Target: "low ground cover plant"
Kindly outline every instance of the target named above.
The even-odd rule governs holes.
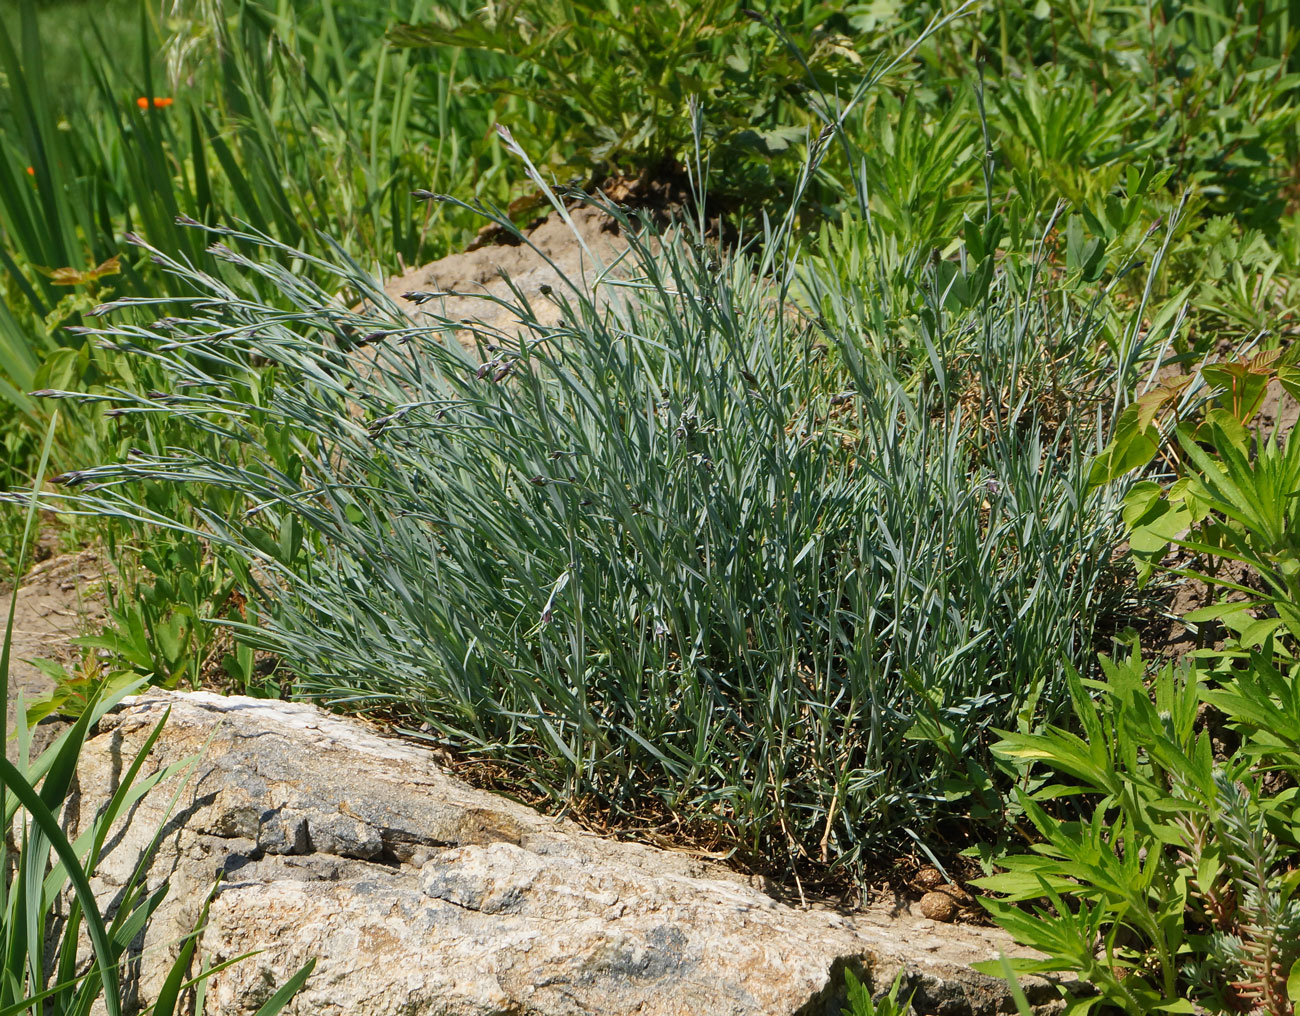
[[[1136,650],[1124,661],[1106,662],[1106,681],[1090,683],[1101,695],[1095,702],[1088,686],[1076,679],[1073,697],[1083,736],[1055,728],[1036,734],[1006,736],[994,749],[999,755],[1038,766],[1030,792],[1017,792],[1035,834],[1032,853],[998,857],[999,872],[978,882],[1003,896],[984,903],[999,923],[1047,958],[1012,962],[1019,972],[1067,971],[1080,977],[1088,992],[1070,1000],[1071,1012],[1104,1006],[1128,1013],[1192,1010],[1192,1002],[1211,1012],[1292,1013],[1300,984],[1300,903],[1295,897],[1294,859],[1300,846],[1294,796],[1297,738],[1294,663],[1278,669],[1270,638],[1263,649],[1246,655],[1233,681],[1203,686],[1195,668],[1167,666],[1148,684],[1145,662]],[[1240,749],[1217,759],[1211,731],[1196,722],[1202,702],[1219,709],[1223,722],[1243,732]],[[1026,899],[1036,902],[1030,914],[1013,905]],[[1288,790],[1276,792],[1276,776],[1284,774]]]
[[[884,33],[860,31],[837,7],[814,0],[770,4],[762,15],[735,0],[677,1],[627,7],[590,0],[566,0],[560,3],[514,0],[498,6],[455,13],[435,9],[431,20],[394,26],[387,37],[399,47],[498,54],[498,76],[473,82],[469,88],[494,97],[493,114],[561,181],[575,175],[588,188],[612,174],[679,173],[694,145],[691,118],[682,114],[692,100],[708,106],[706,152],[729,170],[715,185],[714,198],[775,198],[795,181],[800,157],[799,143],[813,119],[802,94],[809,86],[824,91],[856,85],[865,63],[863,52]],[[918,10],[888,30],[901,36],[923,27],[927,16]],[[531,107],[527,117],[518,116],[523,103]]]
[[[1076,734],[1064,727],[1002,736],[993,751],[1031,767],[1018,796],[1038,838],[1031,853],[996,857],[1000,870],[980,883],[1004,896],[985,903],[999,923],[1048,955],[1044,961],[1017,963],[1017,970],[1066,970],[1080,975],[1093,993],[1070,1001],[1072,1012],[1104,1004],[1125,1012],[1182,1011],[1192,1003],[1209,1011],[1290,1014],[1300,997],[1300,901],[1296,897],[1300,834],[1295,799],[1300,763],[1300,679],[1295,656],[1299,624],[1294,512],[1300,483],[1300,437],[1252,424],[1279,379],[1288,399],[1296,392],[1292,350],[1204,368],[1206,386],[1192,411],[1177,412],[1190,378],[1154,388],[1134,405],[1134,426],[1122,429],[1116,442],[1141,455],[1161,446],[1160,430],[1172,435],[1165,447],[1174,470],[1130,487],[1124,513],[1141,582],[1175,569],[1164,561],[1171,543],[1193,559],[1177,573],[1208,584],[1216,600],[1180,618],[1201,634],[1200,645],[1177,665],[1153,666],[1134,645],[1117,661],[1103,660],[1105,681],[1072,680]],[[1032,916],[1014,904],[1034,900]]]

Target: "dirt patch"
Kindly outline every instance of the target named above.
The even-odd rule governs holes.
[[[82,650],[71,641],[78,636],[98,632],[105,620],[103,581],[107,566],[98,549],[91,547],[69,553],[53,554],[49,538],[41,544],[50,555],[33,567],[21,581],[16,598],[9,682],[8,723],[11,731],[16,720],[16,702],[20,691],[27,701],[48,693],[53,687],[51,680],[28,661],[39,658],[52,659],[67,664],[79,658]]]
[[[551,327],[561,322],[563,301],[598,294],[602,282],[628,254],[628,242],[616,220],[594,207],[576,206],[567,212],[572,226],[556,212],[538,222],[525,235],[525,240],[503,233],[501,242],[447,257],[389,280],[383,289],[415,324],[432,325],[454,320],[467,326],[456,335],[467,347],[474,348],[478,340],[487,345],[517,336],[529,326]],[[516,307],[531,313],[531,321],[521,322]]]

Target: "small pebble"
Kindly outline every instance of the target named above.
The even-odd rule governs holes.
[[[938,889],[946,883],[944,876],[937,868],[928,866],[920,869],[915,877],[914,881],[917,887],[929,891]]]
[[[927,918],[942,922],[950,922],[956,914],[957,904],[949,893],[941,891],[932,891],[925,894],[920,901],[920,909]]]

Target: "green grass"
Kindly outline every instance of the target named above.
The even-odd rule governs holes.
[[[1279,990],[1267,943],[1291,941],[1294,817],[1240,755],[1231,794],[1194,728],[1198,700],[1237,715],[1258,756],[1292,741],[1296,607],[1286,479],[1234,412],[1272,381],[1300,387],[1290,348],[1300,310],[1300,11],[1293,0],[1132,5],[1061,0],[1041,4],[856,6],[789,0],[748,13],[739,2],[374,3],[253,1],[163,18],[122,3],[94,23],[66,5],[0,7],[0,252],[7,295],[0,313],[0,430],[10,486],[32,481],[53,402],[31,389],[61,394],[65,423],[49,454],[75,488],[63,506],[95,516],[111,552],[133,564],[98,646],[115,659],[114,681],[197,682],[216,613],[233,587],[249,598],[225,672],[239,689],[273,692],[252,647],[271,649],[290,670],[288,691],[384,717],[491,765],[508,789],[627,833],[688,838],[773,873],[861,880],[879,854],[951,855],[967,844],[1026,901],[1044,889],[1015,878],[1057,864],[1054,911],[997,913],[1061,969],[1106,976],[1121,1004],[1196,990],[1201,1004],[1239,1010],[1241,983]],[[390,317],[372,275],[446,254],[513,198],[615,173],[692,181],[702,196],[663,249],[622,209],[609,209],[635,243],[608,308],[571,291],[512,296],[526,337],[496,336],[474,353]],[[1234,556],[1264,581],[1253,616],[1218,607],[1230,634],[1196,658],[1196,682],[1149,677],[1140,656],[1097,664],[1126,634],[1170,538],[1207,560]],[[1191,825],[1251,841],[1216,873],[1203,843],[1168,848]],[[1234,922],[1187,916],[1183,903],[1221,892],[1241,895]],[[81,57],[75,44],[86,24],[100,24],[118,58]],[[343,353],[366,335],[383,371],[362,370]],[[539,299],[561,302],[561,324],[542,329],[529,312]],[[745,242],[718,247],[702,225],[721,216]],[[1004,855],[1031,829],[1052,843],[1026,859]],[[17,558],[22,518],[7,515],[0,552]],[[1103,765],[1084,774],[1073,751],[1079,731]],[[1195,802],[1155,771],[1203,781]],[[48,272],[108,265],[63,287]],[[84,690],[67,683],[54,703],[75,713]],[[138,95],[172,97],[167,108],[138,110]],[[1115,552],[1128,535],[1140,570]],[[379,311],[341,314],[365,295]]]
[[[7,407],[0,433],[4,454],[0,486],[20,486],[28,481],[47,413],[26,391],[74,386],[92,392],[148,380],[98,352],[74,331],[95,303],[115,296],[158,293],[158,273],[125,242],[132,229],[194,259],[202,252],[176,218],[236,218],[302,243],[315,243],[318,229],[338,238],[373,264],[414,263],[446,251],[464,227],[442,222],[410,198],[412,188],[463,178],[471,170],[458,140],[485,128],[451,123],[453,74],[418,78],[406,69],[415,64],[441,68],[439,59],[388,52],[382,33],[395,15],[364,4],[324,5],[299,13],[297,4],[232,6],[225,17],[207,17],[200,6],[187,6],[163,24],[149,6],[130,4],[133,43],[110,38],[111,60],[97,44],[88,48],[75,101],[68,102],[70,83],[56,76],[78,40],[100,23],[65,9],[18,4],[0,36],[0,262],[5,271],[0,323],[0,402]],[[161,423],[140,433],[103,418],[93,407],[70,406],[53,453],[56,469],[65,469],[172,438]],[[135,100],[146,95],[173,99],[167,108],[139,109]],[[0,556],[12,557],[14,531],[7,519]],[[478,167],[480,186],[491,191],[491,167]],[[71,285],[50,276],[61,269],[71,270]],[[179,59],[180,81],[171,84],[172,57]]]
[[[138,65],[140,58],[140,6],[137,0],[45,0],[37,5],[37,19],[42,44],[45,73],[48,81],[56,84],[48,99],[59,112],[70,112],[81,108],[95,89],[94,67],[105,50],[126,65]],[[0,0],[0,26],[13,37],[19,36],[23,4],[18,0]]]

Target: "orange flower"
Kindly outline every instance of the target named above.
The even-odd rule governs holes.
[[[35,170],[33,166],[27,166],[26,169],[27,174],[31,176],[35,176]]]
[[[172,105],[174,100],[169,97],[154,97],[151,104],[149,97],[140,97],[136,99],[137,106],[141,109],[148,109],[152,103],[153,108],[163,108]]]

